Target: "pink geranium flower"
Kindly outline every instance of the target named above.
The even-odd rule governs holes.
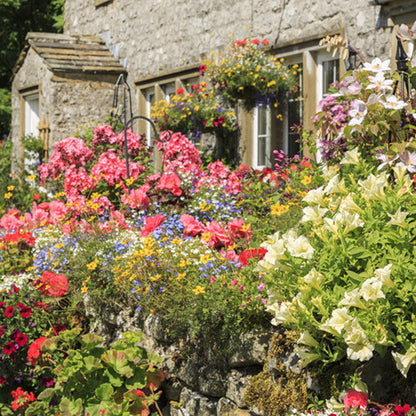
[[[351,409],[364,409],[367,407],[368,401],[368,397],[366,393],[357,391],[355,390],[351,390],[349,391],[348,391],[344,399],[344,409],[346,413]]]
[[[184,225],[184,233],[185,235],[189,235],[193,237],[206,231],[206,227],[200,222],[190,215],[186,214],[183,214],[180,218],[181,223]]]
[[[165,220],[165,218],[162,214],[158,214],[154,217],[145,217],[145,225],[142,229],[140,234],[144,237],[147,236],[163,223]]]
[[[182,194],[182,190],[180,189],[181,181],[179,177],[179,176],[172,172],[167,174],[163,174],[160,179],[158,185],[160,189],[166,189],[170,191],[173,195],[179,196]]]

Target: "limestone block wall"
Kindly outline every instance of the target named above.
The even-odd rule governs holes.
[[[18,162],[22,155],[22,147],[19,142],[24,133],[24,96],[33,92],[39,92],[39,112],[40,120],[44,119],[49,122],[50,129],[49,146],[49,155],[53,149],[52,144],[76,133],[82,133],[86,125],[100,123],[104,123],[106,117],[110,115],[112,105],[114,86],[117,76],[110,76],[75,74],[63,74],[58,76],[50,71],[37,53],[29,49],[22,66],[15,76],[12,86],[12,115],[13,159]]]
[[[346,36],[366,59],[376,56],[387,57],[391,56],[391,28],[382,26],[381,6],[370,5],[368,1],[359,2],[351,0],[310,0],[306,2],[299,0],[242,0],[238,2],[231,0],[145,0],[138,2],[134,0],[111,0],[96,8],[94,0],[66,0],[65,32],[72,34],[100,34],[105,33],[111,45],[115,46],[121,58],[126,60],[129,76],[131,80],[199,63],[201,58],[212,50],[220,48],[229,42],[229,34],[233,34],[233,39],[248,37],[268,38],[273,48],[310,38],[317,38],[343,29]]]

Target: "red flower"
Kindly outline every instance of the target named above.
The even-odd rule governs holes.
[[[205,72],[207,68],[206,65],[201,65],[199,68],[200,75],[204,75],[204,71]]]
[[[5,385],[6,383],[6,378],[2,376],[0,376],[0,385]]]
[[[190,235],[190,236],[194,237],[199,234],[206,231],[206,227],[200,222],[190,215],[188,214],[183,214],[180,218],[181,223],[184,225],[184,229],[183,233],[186,235]]]
[[[14,308],[12,305],[7,307],[6,308],[4,312],[4,315],[8,318],[12,317],[14,312]]]
[[[172,173],[163,174],[160,179],[158,185],[160,189],[167,189],[173,194],[177,196],[179,196],[182,194],[182,190],[180,189],[181,181],[179,177],[179,176],[172,172]]]
[[[43,344],[46,339],[47,338],[43,336],[34,341],[29,347],[28,352],[28,361],[33,365],[35,365],[37,360],[41,354],[40,350]]]
[[[9,355],[9,356],[15,352],[17,348],[16,347],[15,343],[10,341],[3,347],[3,353]]]
[[[263,43],[261,44],[265,46],[269,45],[269,41],[266,39],[265,39],[260,43]]]
[[[142,390],[138,389],[137,389],[135,393],[138,397],[142,397],[144,393],[143,392]]]
[[[244,250],[244,251],[240,253],[239,258],[240,263],[245,266],[248,266],[249,262],[247,261],[251,258],[258,258],[259,260],[263,259],[266,253],[267,253],[267,249],[263,248],[259,248],[261,249],[252,249]]]
[[[160,214],[158,214],[154,217],[145,217],[145,226],[142,228],[141,233],[142,236],[147,236],[163,223],[165,221],[165,217]]]
[[[33,392],[28,393],[27,391],[23,391],[21,387],[18,387],[16,390],[11,392],[12,395],[14,399],[11,405],[12,405],[12,409],[15,411],[19,409],[20,407],[24,407],[28,405],[29,403],[37,400],[33,393]]]
[[[398,405],[394,407],[393,412],[388,416],[404,416],[408,413],[410,409],[410,405],[408,404],[406,404],[403,406]]]
[[[0,338],[4,333],[4,331],[2,326],[0,326]]]
[[[48,271],[43,273],[40,279],[39,283],[38,288],[42,294],[49,296],[53,296],[60,297],[64,296],[69,289],[68,285],[68,281],[65,275],[58,275],[53,272]]]
[[[66,328],[63,326],[59,325],[55,325],[54,327],[53,325],[53,335],[56,336],[60,333],[60,332],[65,331]]]
[[[253,44],[258,45],[259,44],[259,40],[256,38],[252,40],[252,42]]]
[[[178,95],[181,95],[185,92],[183,88],[179,88],[176,90],[176,94]]]
[[[353,409],[366,408],[368,403],[368,397],[366,393],[357,391],[355,390],[351,390],[349,391],[348,391],[344,399],[344,404],[345,408],[344,409],[346,413],[352,408]]]
[[[34,200],[37,201],[42,197],[38,194],[35,194],[33,197]]]
[[[18,331],[15,336],[14,339],[14,341],[19,345],[17,346],[21,347],[27,344],[28,340],[28,336],[25,334],[23,334]]]
[[[29,318],[31,315],[31,308],[27,306],[20,302],[16,305],[20,310],[20,313],[23,319],[24,318]]]

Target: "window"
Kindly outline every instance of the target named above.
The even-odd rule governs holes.
[[[151,88],[144,91],[145,103],[145,112],[143,115],[148,118],[151,119],[151,107],[154,105],[155,101],[155,93],[153,88]],[[153,130],[151,125],[148,121],[146,125],[146,129],[145,133],[148,147],[153,145],[152,140]]]
[[[269,106],[259,105],[254,110],[254,147],[253,162],[255,167],[263,167],[271,165],[270,155],[271,151],[271,109]]]
[[[30,94],[24,96],[24,135],[29,135],[38,136],[39,134],[38,128],[39,122],[39,93],[38,92]]]
[[[317,58],[317,96],[318,102],[324,97],[328,94],[330,85],[338,81],[340,77],[339,58],[333,58],[332,55],[324,54],[319,54]]]
[[[165,100],[169,103],[170,103],[172,98],[176,93],[176,87],[174,82],[173,82],[163,85],[162,84],[162,89],[164,96]]]

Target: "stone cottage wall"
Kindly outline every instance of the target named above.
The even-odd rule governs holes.
[[[342,30],[353,46],[358,49],[364,58],[375,57],[391,57],[391,28],[379,27],[385,25],[380,6],[370,5],[368,1],[338,0],[311,0],[307,2],[298,0],[277,1],[273,0],[243,0],[236,2],[232,0],[166,0],[145,0],[138,2],[134,0],[113,0],[96,7],[93,0],[66,0],[65,31],[70,34],[105,34],[110,44],[122,59],[126,59],[130,82],[150,75],[198,64],[202,56],[208,55],[211,50],[221,48],[229,42],[229,34],[233,34],[233,39],[248,37],[268,38],[272,46],[279,47],[286,44],[299,42],[306,39],[319,38],[327,34]]]
[[[69,74],[56,75],[49,70],[42,59],[30,48],[22,66],[15,76],[12,86],[12,135],[14,142],[14,152],[13,157],[16,162],[22,155],[22,148],[19,143],[23,133],[23,123],[24,111],[21,111],[22,101],[21,93],[33,87],[38,87],[39,95],[39,105],[40,118],[49,121],[50,128],[49,147],[51,153],[53,143],[54,143],[84,130],[86,125],[106,122],[104,118],[110,115],[113,99],[114,84],[118,80],[116,76]]]

